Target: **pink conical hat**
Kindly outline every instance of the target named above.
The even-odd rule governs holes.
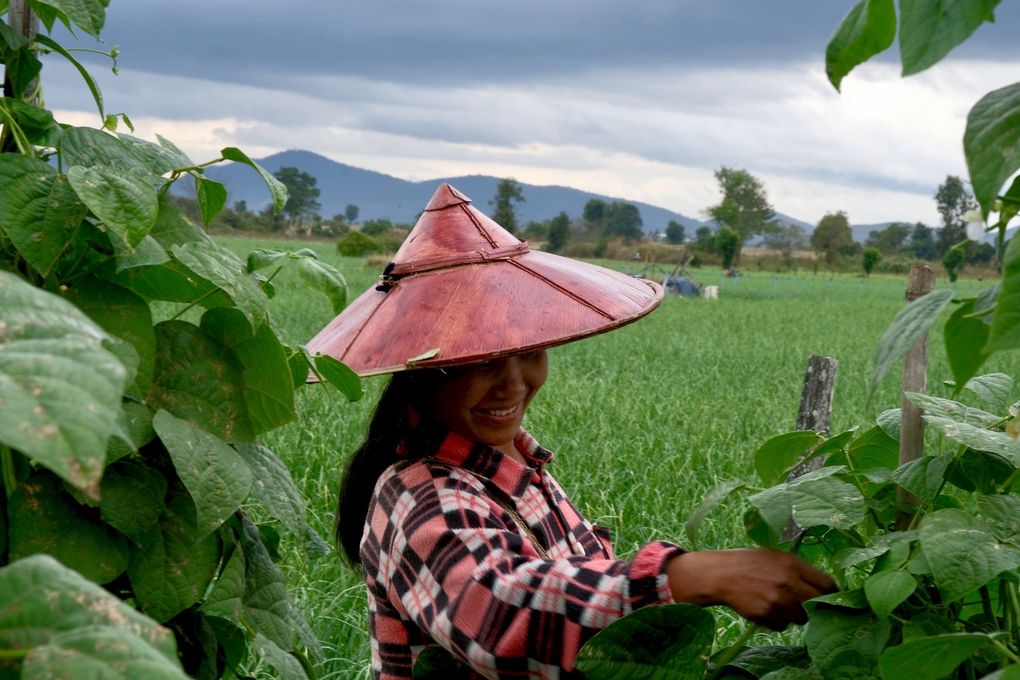
[[[638,319],[655,308],[662,299],[663,289],[656,283],[550,253],[534,251],[470,204],[470,200],[450,185],[441,185],[381,278],[379,285],[368,289],[308,343],[308,350],[338,358],[362,376],[396,372],[410,368],[462,365],[552,346],[609,330]]]

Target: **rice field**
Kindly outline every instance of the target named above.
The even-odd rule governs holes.
[[[620,330],[550,350],[550,378],[530,406],[524,425],[557,455],[550,469],[588,518],[612,529],[618,555],[627,557],[648,540],[663,539],[684,543],[683,524],[703,496],[723,479],[755,481],[751,454],[768,437],[793,429],[809,355],[829,355],[839,361],[831,431],[870,425],[879,412],[898,405],[898,376],[888,376],[869,405],[865,400],[876,342],[902,304],[906,277],[893,278],[750,272],[736,279],[724,279],[718,270],[692,270],[696,280],[721,287],[718,301],[668,296],[652,315]],[[346,455],[359,444],[384,377],[366,380],[367,398],[355,404],[315,385],[300,392],[300,420],[269,434],[263,441],[287,463],[307,500],[311,525],[324,537],[330,537],[339,479]],[[292,541],[282,564],[291,590],[326,649],[328,678],[368,677],[368,640],[361,580],[334,555],[312,558]],[[292,341],[305,342],[332,317],[326,300],[303,291],[298,280],[281,275],[274,279],[278,293],[271,307],[274,319]],[[242,256],[255,247],[293,249],[311,247],[346,274],[352,299],[374,281],[379,271],[364,268],[360,260],[339,257],[331,245],[223,238],[219,240]],[[731,501],[704,524],[698,549],[747,546],[740,518],[743,508]],[[950,375],[939,335],[930,347],[929,392],[944,393],[941,381]],[[1020,377],[1020,353],[995,356],[985,369]],[[721,609],[716,616],[723,636],[735,635],[743,624]],[[953,286],[959,296],[978,291],[984,283],[962,280]],[[633,273],[641,265],[606,261],[604,265]]]

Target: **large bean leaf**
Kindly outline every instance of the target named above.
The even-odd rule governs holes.
[[[765,486],[769,486],[784,481],[788,472],[803,455],[825,438],[813,431],[797,431],[782,434],[772,438],[761,445],[754,453],[754,462],[756,471]]]
[[[231,446],[218,438],[161,409],[153,418],[153,426],[169,453],[179,476],[190,494],[196,509],[196,539],[202,540],[218,527],[239,508],[251,488],[252,472],[245,462]]]
[[[1003,572],[1020,567],[1020,551],[1000,542],[982,521],[960,510],[952,509],[943,509],[930,514],[923,521],[920,532],[920,543],[934,579],[947,602],[956,600],[984,585]]]
[[[905,396],[916,405],[921,408],[929,415],[941,417],[976,426],[982,428],[998,423],[1001,419],[999,416],[952,400],[914,392],[906,392]]]
[[[704,676],[714,637],[714,624],[712,615],[704,609],[692,605],[676,604],[664,606],[644,608],[612,623],[597,634],[582,647],[576,658],[576,667],[590,680],[628,679],[669,680],[701,680]]]
[[[938,62],[954,48],[965,40],[983,23],[994,19],[993,12],[1001,0],[900,0],[900,27],[899,38],[903,75],[910,75],[921,71]]]
[[[250,158],[242,151],[235,147],[228,147],[221,150],[222,156],[227,160],[244,164],[250,166],[258,172],[265,182],[270,191],[273,201],[273,207],[276,212],[282,210],[287,201],[287,189],[285,185]]]
[[[160,471],[141,462],[129,461],[120,461],[107,468],[102,479],[100,509],[102,519],[139,545],[145,542],[158,523],[163,511],[167,489],[166,479]]]
[[[187,243],[183,245],[170,247],[174,257],[193,271],[212,283],[225,293],[245,315],[254,330],[267,319],[268,298],[253,276],[246,271],[244,263],[235,255],[224,247],[214,244],[203,244]]]
[[[251,441],[254,435],[244,398],[243,367],[234,353],[199,328],[187,322],[172,320],[156,325],[157,352],[153,386],[148,401],[153,408],[162,408],[179,418],[187,419],[207,432],[229,441]]]
[[[16,276],[0,271],[0,404],[0,442],[17,449],[55,472],[77,488],[95,496],[102,471],[107,442],[116,429],[126,371],[121,362],[102,345],[107,334],[71,304],[24,282]]]
[[[128,561],[128,545],[126,539],[102,522],[87,516],[80,505],[65,492],[62,483],[52,475],[40,475],[18,485],[10,499],[8,508],[10,551],[13,560],[45,552],[96,583],[108,583],[125,571]]]
[[[864,519],[866,512],[865,500],[859,490],[853,485],[838,479],[829,477],[792,485],[790,500],[793,520],[802,527],[825,526],[837,528],[849,529]]]
[[[75,166],[68,169],[67,177],[78,196],[103,223],[130,248],[136,248],[148,233],[155,221],[158,213],[158,200],[156,191],[148,181],[116,168],[101,166]]]
[[[917,582],[914,576],[906,572],[897,570],[883,570],[872,575],[865,581],[864,588],[865,594],[872,609],[879,618],[887,618],[895,608],[907,599],[917,589]]]
[[[47,6],[57,11],[58,15],[65,24],[72,23],[97,39],[105,23],[106,11],[109,0],[33,0],[33,4]]]
[[[148,680],[188,680],[177,658],[169,658],[138,637],[123,629],[112,626],[92,626],[55,635],[46,644],[32,650],[25,659],[21,675],[22,680],[74,680],[87,677],[91,680],[123,680],[127,678],[144,678]]]
[[[975,197],[979,203],[985,216],[992,211],[994,203],[1005,182],[1020,168],[1020,83],[1015,83],[984,95],[972,108],[968,115],[964,139],[964,149]]]
[[[64,130],[61,139],[60,153],[65,167],[80,166],[84,167],[99,166],[118,169],[125,173],[157,182],[158,178],[153,174],[145,160],[136,153],[133,148],[115,136],[94,128],[82,127],[69,127]]]
[[[259,434],[289,422],[295,418],[294,389],[286,353],[278,338],[266,322],[259,324],[253,334],[246,318],[239,310],[228,308],[216,308],[208,311],[202,316],[201,328],[236,355],[242,365],[242,379],[245,402],[254,433]]]
[[[982,318],[973,316],[976,300],[967,300],[954,311],[946,323],[944,333],[944,341],[947,355],[954,380],[959,387],[975,376],[990,354],[984,351],[990,332],[990,325]]]
[[[874,677],[879,657],[890,635],[891,625],[887,620],[876,618],[869,612],[820,605],[812,607],[810,618],[805,635],[805,641],[816,669],[826,678],[863,678]]]
[[[1020,467],[1020,443],[1003,432],[989,430],[966,423],[942,417],[929,415],[924,417],[925,421],[938,431],[954,441],[979,451],[984,451],[996,454],[1006,459],[1015,467]]]
[[[992,373],[972,378],[963,387],[978,396],[996,410],[1004,410],[1009,404],[1013,386],[1013,378],[1003,373]]]
[[[879,383],[893,365],[906,354],[909,349],[920,339],[926,335],[952,297],[952,292],[948,289],[933,291],[911,302],[898,313],[880,340],[875,355],[875,366],[869,382],[869,399]]]
[[[996,351],[1020,348],[1020,238],[1014,235],[1007,247],[1003,265],[1003,276],[1002,287],[995,311],[995,316],[988,342],[987,351]],[[1020,146],[1020,136],[1014,141]],[[1016,119],[1020,122],[1020,114]]]
[[[853,68],[890,47],[895,37],[896,29],[896,14],[893,0],[860,0],[842,21],[835,33],[830,39],[826,52],[826,73],[833,86],[839,91],[842,80]]]
[[[137,600],[144,612],[158,621],[165,621],[199,601],[215,574],[221,555],[220,539],[215,533],[200,541],[196,528],[193,507],[187,496],[175,495],[168,502],[160,519],[158,529],[150,532],[144,543],[133,549],[128,574]]]
[[[907,641],[897,646],[891,647],[882,654],[880,661],[880,669],[883,678],[909,678],[913,680],[938,680],[952,675],[954,670],[967,659],[980,650],[994,646],[992,639],[986,635],[975,633],[954,633],[921,638]]]
[[[250,445],[238,445],[237,450],[253,473],[251,499],[262,506],[296,536],[304,537],[307,526],[306,507],[304,499],[294,482],[288,468],[271,450],[258,444]]]
[[[0,159],[0,229],[29,264],[45,277],[50,273],[69,243],[75,239],[88,209],[78,198],[65,177],[59,174],[48,164],[40,160],[13,154],[1,154]]]

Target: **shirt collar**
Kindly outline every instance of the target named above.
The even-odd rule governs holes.
[[[552,460],[552,453],[540,446],[530,433],[521,430],[515,438],[515,445],[530,465],[524,464],[488,445],[470,441],[450,430],[432,455],[435,459],[466,469],[474,474],[489,480],[499,489],[515,499],[520,497],[531,482],[537,479],[545,465]]]

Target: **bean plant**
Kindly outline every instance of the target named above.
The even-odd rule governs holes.
[[[35,14],[16,30],[0,19],[0,58],[7,76],[0,104],[0,644],[0,678],[183,678],[245,677],[262,671],[283,678],[312,678],[323,651],[288,594],[275,560],[281,535],[321,554],[330,549],[306,524],[305,504],[281,461],[258,441],[259,436],[296,418],[295,393],[312,370],[352,399],[360,397],[360,382],[342,363],[309,354],[280,335],[269,312],[274,275],[291,268],[339,312],[347,297],[343,276],[309,251],[255,251],[244,261],[216,243],[177,208],[168,190],[175,182],[191,181],[205,225],[225,206],[228,192],[203,174],[208,165],[229,160],[249,166],[264,178],[277,211],[287,201],[284,187],[238,148],[226,148],[211,162],[196,164],[167,138],[152,142],[133,136],[127,115],[106,113],[100,91],[88,70],[50,34],[57,24],[98,38],[106,17],[107,0],[26,0],[18,8]],[[99,108],[95,128],[60,124],[41,100],[42,55],[71,62]],[[256,524],[243,509],[253,504],[267,523]],[[15,13],[14,3],[0,1],[0,17]]]
[[[972,297],[954,299],[951,290],[936,290],[910,303],[897,315],[877,345],[871,391],[916,342],[926,338],[942,313],[953,308],[941,331],[952,374],[945,382],[945,397],[907,391],[905,396],[924,412],[929,446],[920,459],[899,462],[900,409],[884,410],[871,427],[851,429],[828,437],[812,431],[789,432],[768,440],[754,453],[759,486],[736,480],[717,486],[687,522],[687,534],[694,543],[702,519],[727,498],[739,497],[747,508],[744,517],[748,538],[760,545],[791,550],[833,572],[842,589],[805,603],[809,616],[801,645],[747,647],[753,625],[734,646],[716,648],[712,613],[689,605],[649,608],[617,621],[582,648],[576,665],[590,678],[749,678],[786,679],[873,678],[927,680],[946,678],[1020,679],[1020,401],[1015,401],[1015,376],[979,372],[991,354],[1020,349],[1020,237],[1006,241],[1006,226],[1020,211],[1020,179],[1009,182],[1020,168],[1020,82],[985,95],[969,113],[963,145],[979,210],[968,230],[973,237],[996,231],[1002,280]],[[834,88],[856,66],[889,47],[898,33],[904,76],[934,65],[992,16],[998,0],[900,0],[897,7],[893,0],[859,0],[828,43],[826,70]],[[821,468],[795,478],[789,474],[805,455],[825,461]]]

